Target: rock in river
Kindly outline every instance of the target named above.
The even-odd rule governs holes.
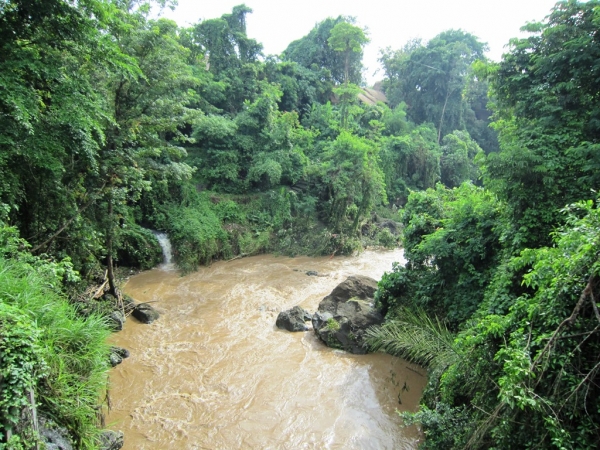
[[[297,331],[307,331],[308,329],[304,322],[311,320],[310,314],[305,310],[298,306],[296,306],[291,309],[286,311],[280,312],[277,318],[276,322],[276,326],[279,328],[294,332]]]
[[[101,444],[100,446],[100,450],[118,450],[122,448],[124,444],[124,435],[122,431],[103,430],[100,436],[100,440]]]
[[[147,324],[151,323],[159,318],[159,314],[153,307],[146,303],[139,304],[133,309],[132,314],[136,319],[143,323]]]
[[[317,311],[313,316],[312,321],[315,334],[329,347],[338,348],[352,353],[363,354],[367,352],[364,346],[364,333],[366,329],[374,325],[380,325],[383,321],[383,316],[374,306],[374,295],[377,288],[377,281],[369,277],[357,275],[348,277],[345,281],[341,283],[326,297],[320,303]]]

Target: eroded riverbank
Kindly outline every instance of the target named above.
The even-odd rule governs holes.
[[[125,433],[125,449],[220,449],[253,448],[259,449],[334,448],[352,449],[416,448],[418,435],[415,428],[401,429],[395,410],[414,410],[426,381],[424,369],[387,355],[352,355],[327,348],[315,338],[312,332],[293,333],[277,330],[274,325],[278,311],[298,305],[314,312],[320,300],[349,275],[362,274],[378,279],[395,261],[402,260],[402,251],[388,252],[368,251],[357,257],[337,258],[279,257],[266,255],[213,264],[185,277],[171,271],[153,270],[131,277],[124,290],[138,301],[149,302],[162,313],[160,320],[148,326],[129,319],[124,330],[114,335],[112,343],[128,348],[132,356],[111,372],[112,411],[107,420]],[[321,276],[306,276],[308,270],[317,271]]]

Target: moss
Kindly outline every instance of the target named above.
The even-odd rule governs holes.
[[[340,328],[340,324],[333,318],[329,318],[327,321],[326,329],[330,331],[335,332],[339,330]]]

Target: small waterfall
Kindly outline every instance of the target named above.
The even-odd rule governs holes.
[[[171,244],[166,233],[163,232],[153,231],[153,233],[159,242],[162,249],[163,257],[163,263],[158,267],[165,270],[174,269],[174,264],[172,261],[172,249]]]

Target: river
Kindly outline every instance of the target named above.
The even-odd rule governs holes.
[[[356,257],[293,258],[264,255],[217,263],[184,277],[172,270],[155,269],[133,276],[123,288],[138,302],[150,302],[162,315],[157,322],[146,326],[129,317],[123,331],[112,335],[111,343],[127,348],[132,355],[110,373],[111,410],[107,419],[110,426],[125,432],[125,450],[208,449],[415,449],[420,436],[415,427],[402,428],[396,410],[415,410],[427,378],[422,368],[385,354],[353,355],[328,348],[316,339],[312,331],[295,333],[279,330],[274,326],[278,312],[298,305],[315,312],[320,300],[349,275],[363,274],[377,279],[397,261],[402,261],[402,250],[390,251],[366,251]],[[320,276],[306,276],[308,270],[317,271]]]

